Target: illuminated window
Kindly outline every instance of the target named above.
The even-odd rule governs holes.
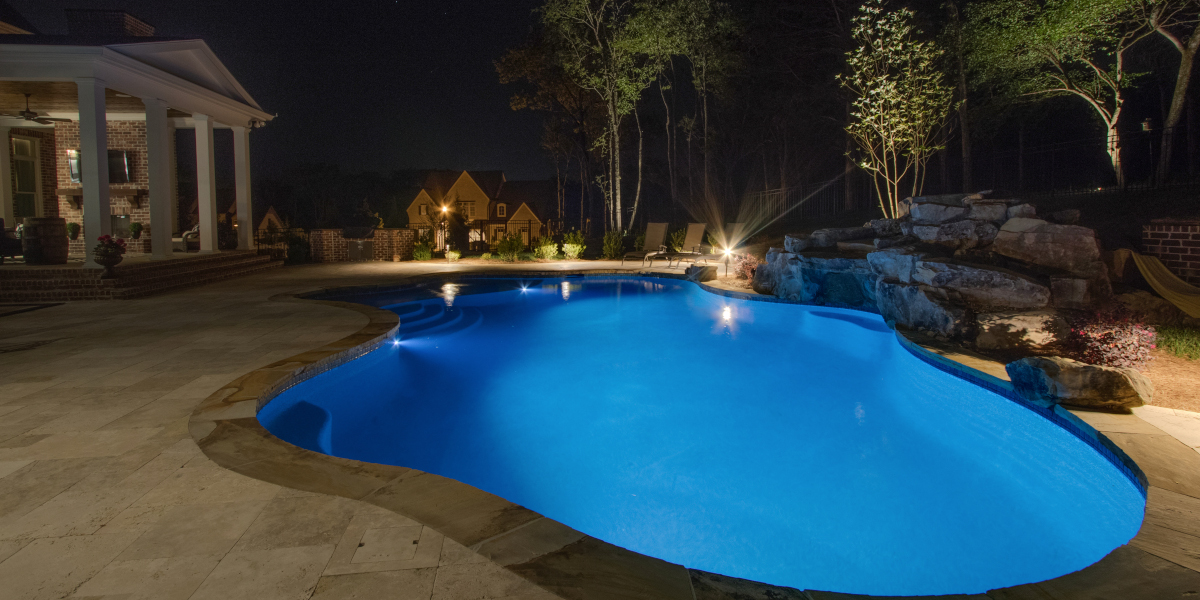
[[[423,216],[428,214],[428,205],[423,204],[419,206],[419,215]]]
[[[17,219],[38,216],[40,206],[37,200],[40,190],[40,166],[37,159],[38,155],[38,148],[35,139],[14,137],[12,141],[13,147],[12,159],[14,187],[13,200],[13,216]]]
[[[506,217],[506,204],[497,204],[497,217]]]

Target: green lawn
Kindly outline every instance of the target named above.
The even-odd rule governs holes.
[[[1172,326],[1161,326],[1156,328],[1157,333],[1156,340],[1157,347],[1178,356],[1194,360],[1200,359],[1200,328]]]

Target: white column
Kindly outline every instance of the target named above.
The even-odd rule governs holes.
[[[3,218],[5,228],[11,228],[15,227],[13,199],[13,186],[11,169],[12,165],[11,155],[12,151],[12,146],[9,127],[0,127],[0,140],[5,146],[0,152],[0,218]]]
[[[200,251],[206,253],[216,252],[218,248],[218,237],[217,214],[215,194],[215,160],[213,140],[213,122],[210,116],[194,113],[196,145],[197,179],[200,237]]]
[[[166,101],[154,98],[143,98],[146,116],[146,137],[150,214],[150,232],[152,257],[156,259],[169,259],[173,256],[171,215],[170,164],[171,143]]]
[[[105,92],[105,81],[93,78],[77,78],[80,139],[80,162],[83,197],[83,223],[87,261],[84,266],[88,268],[101,268],[93,259],[93,249],[99,236],[111,234],[110,193],[107,148]]]
[[[236,126],[232,128],[233,135],[235,174],[235,187],[238,245],[238,250],[254,250],[254,221],[252,213],[248,128]]]

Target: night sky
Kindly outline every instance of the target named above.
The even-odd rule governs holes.
[[[167,2],[157,0],[7,0],[43,34],[66,34],[65,8],[123,9],[156,27],[156,36],[203,38],[264,110],[280,115],[250,138],[257,177],[276,177],[284,168],[310,162],[332,162],[349,171],[371,170],[382,172],[414,168],[500,169],[512,180],[551,177],[554,169],[539,147],[540,117],[528,111],[513,112],[507,104],[513,89],[499,84],[492,63],[529,34],[538,0],[344,0],[339,2],[230,0]]]

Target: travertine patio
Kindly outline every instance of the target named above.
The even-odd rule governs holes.
[[[368,502],[281,487],[219,467],[201,451],[187,425],[194,410],[210,394],[255,369],[354,334],[368,322],[362,314],[313,302],[271,300],[276,297],[324,287],[379,284],[422,273],[480,270],[478,266],[400,263],[301,266],[142,300],[74,303],[0,317],[0,599],[51,598],[255,598],[586,598],[606,596],[584,573],[515,571],[470,550],[432,528]],[[1200,593],[1200,420],[1191,414],[1149,407],[1136,416],[1081,414],[1137,460],[1152,484],[1145,527],[1135,540],[1089,569],[1048,582],[992,592],[990,598],[1171,598]],[[760,598],[767,590],[682,571],[683,594],[697,599],[729,597],[733,589]],[[538,269],[617,269],[614,262],[536,264]],[[822,592],[786,592],[790,597],[834,598]],[[518,264],[487,269],[523,269]]]

